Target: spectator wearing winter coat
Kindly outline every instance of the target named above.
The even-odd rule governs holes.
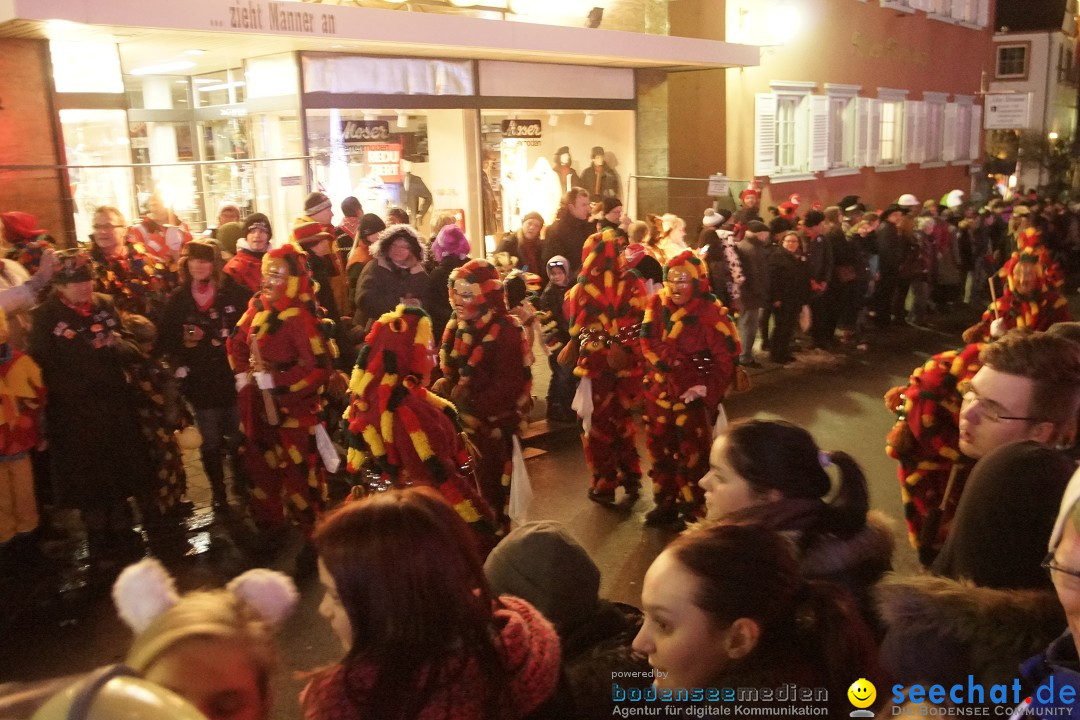
[[[739,361],[742,366],[755,368],[760,366],[754,358],[753,349],[762,308],[769,303],[769,280],[767,250],[769,239],[768,227],[759,220],[750,220],[745,233],[737,248],[744,278],[741,290],[741,311],[737,320],[737,325],[742,345],[742,356]]]
[[[432,318],[433,337],[437,345],[442,341],[443,332],[453,312],[447,290],[449,277],[452,272],[470,259],[471,246],[464,232],[456,225],[447,225],[441,229],[432,243],[431,251],[435,264],[428,277],[427,293],[422,304]]]
[[[395,309],[398,304],[421,306],[427,293],[429,279],[421,264],[422,251],[418,234],[411,226],[400,224],[390,226],[380,233],[376,245],[372,246],[372,260],[366,264],[357,282],[354,298],[356,308],[354,323],[365,335],[373,322],[384,314]]]

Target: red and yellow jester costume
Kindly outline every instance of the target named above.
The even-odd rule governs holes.
[[[251,510],[255,522],[266,530],[284,527],[286,504],[305,535],[309,535],[326,496],[323,467],[315,443],[315,430],[323,404],[322,391],[328,379],[335,350],[320,328],[304,254],[291,243],[267,253],[263,261],[264,276],[263,289],[252,298],[227,345],[230,362],[237,376],[238,400],[246,444],[243,449],[245,466],[252,488]],[[269,389],[280,422],[271,424],[260,388]]]
[[[899,462],[898,473],[909,540],[927,566],[944,543],[970,468],[970,462],[959,465],[935,538],[923,538],[923,528],[930,510],[941,507],[950,474],[961,458],[959,447],[959,415],[962,399],[958,386],[963,382],[971,380],[981,367],[979,355],[985,343],[981,342],[935,355],[911,374],[908,385],[894,388],[885,396],[887,408],[897,413],[898,419],[887,438],[886,453]]]
[[[456,405],[468,439],[474,444],[480,456],[477,462],[476,473],[482,495],[497,515],[500,534],[509,528],[508,508],[513,456],[513,438],[518,432],[531,399],[531,369],[525,361],[526,351],[522,327],[507,311],[502,283],[496,267],[484,259],[474,259],[453,271],[448,281],[454,313],[444,332],[440,356],[443,375],[432,389]]]
[[[358,476],[356,488],[366,491],[424,483],[436,488],[476,533],[484,552],[494,546],[496,539],[495,514],[478,491],[472,475],[463,469],[468,467],[470,459],[462,437],[457,410],[452,404],[424,388],[424,382],[436,364],[430,317],[421,308],[399,305],[394,311],[381,316],[373,325],[360,352],[350,383],[350,404],[346,412],[348,449],[347,462],[349,475]]]
[[[693,251],[686,249],[666,264],[664,287],[650,299],[644,317],[641,338],[646,363],[644,420],[646,427],[646,445],[652,460],[651,476],[656,506],[645,518],[651,524],[692,521],[701,516],[704,508],[704,495],[697,482],[707,473],[713,426],[718,416],[718,408],[734,377],[741,346],[736,328],[724,306],[711,292],[707,269]]]
[[[641,472],[636,443],[636,428],[631,411],[640,396],[643,367],[638,339],[646,300],[646,290],[640,277],[627,266],[613,230],[607,229],[587,239],[582,254],[582,267],[577,281],[566,294],[564,312],[571,325],[569,333],[580,349],[574,374],[583,379],[578,394],[591,396],[591,414],[575,399],[575,407],[583,421],[583,445],[592,476],[589,499],[606,504],[614,502],[614,490],[621,485],[631,497],[639,494]]]
[[[1013,254],[1000,271],[1006,279],[1005,291],[987,309],[979,322],[964,332],[964,341],[969,342],[987,341],[1015,328],[1026,328],[1038,331],[1046,331],[1054,323],[1072,321],[1067,301],[1054,289],[1046,270],[1041,254],[1031,249],[1026,249]]]

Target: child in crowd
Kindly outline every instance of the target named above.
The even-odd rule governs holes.
[[[551,375],[547,398],[547,420],[558,422],[577,422],[577,415],[570,407],[577,388],[577,381],[572,369],[559,363],[557,359],[561,351],[570,340],[569,325],[564,312],[564,299],[570,283],[567,259],[560,254],[550,258],[546,266],[548,282],[539,300],[543,342],[549,351],[548,359]]]

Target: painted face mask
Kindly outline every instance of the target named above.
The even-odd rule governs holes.
[[[458,278],[451,288],[451,303],[459,319],[466,321],[473,320],[483,313],[485,302],[479,284],[471,283],[464,279]]]
[[[262,290],[270,303],[278,302],[286,293],[290,275],[287,263],[279,258],[268,261],[262,280]]]
[[[681,268],[674,268],[668,272],[667,279],[665,283],[673,302],[677,305],[681,306],[686,304],[693,296],[693,290],[695,282],[693,276],[688,270]]]

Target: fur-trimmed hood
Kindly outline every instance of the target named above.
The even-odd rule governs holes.
[[[892,521],[880,511],[871,511],[867,513],[865,528],[848,538],[841,538],[831,535],[819,537],[803,550],[801,558],[801,570],[807,578],[826,578],[861,569],[879,568],[878,572],[884,572],[891,568],[891,560],[895,545]]]
[[[901,575],[889,574],[875,588],[880,616],[889,630],[881,647],[882,662],[898,682],[939,682],[947,684],[970,673],[983,683],[1006,682],[1015,677],[1021,662],[1044,649],[1067,626],[1064,614],[1053,589],[1000,589],[977,586],[969,582],[929,575]]]

